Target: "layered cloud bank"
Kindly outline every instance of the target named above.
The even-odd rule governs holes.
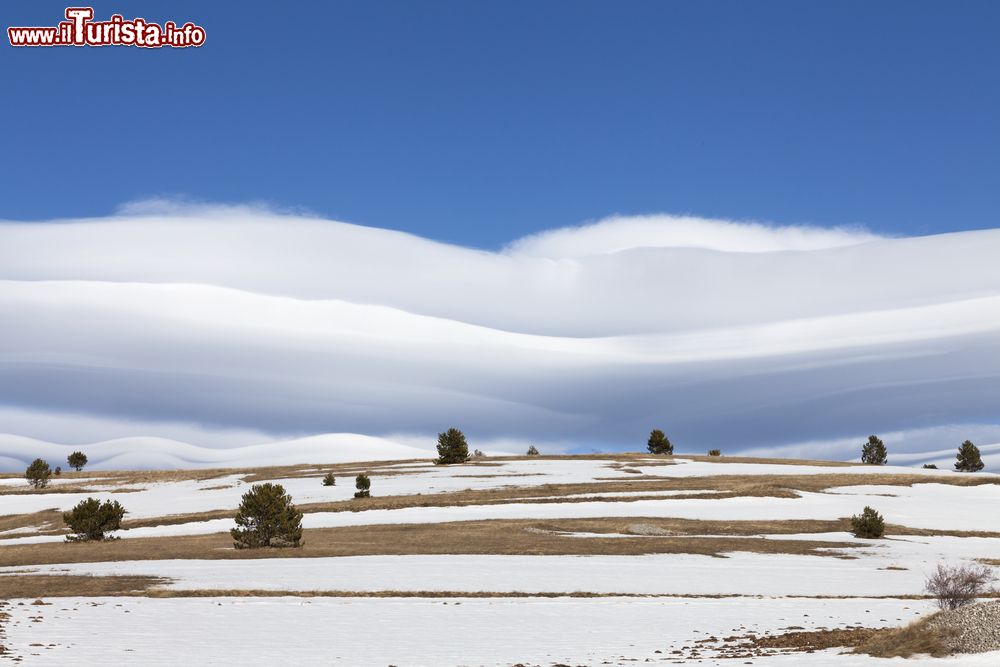
[[[890,240],[855,229],[792,228],[664,216],[611,219],[580,228],[555,230],[514,242],[500,253],[443,244],[396,232],[246,208],[186,207],[163,211],[131,210],[107,219],[0,224],[0,432],[70,444],[134,436],[161,436],[209,447],[232,447],[320,433],[413,434],[424,438],[454,424],[481,441],[539,441],[557,448],[638,448],[652,426],[664,427],[681,449],[768,450],[798,443],[834,443],[863,434],[1000,423],[1000,230]],[[921,443],[922,450],[955,447],[958,442]]]

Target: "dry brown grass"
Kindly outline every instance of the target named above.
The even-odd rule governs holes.
[[[716,463],[748,463],[782,465],[794,465],[828,467],[845,467],[862,465],[858,463],[835,461],[777,458],[763,458],[732,456],[714,456],[681,454],[674,457],[701,462]]]
[[[508,520],[342,527],[305,530],[305,547],[294,549],[235,550],[228,534],[125,539],[101,543],[46,543],[0,547],[0,566],[26,566],[46,564],[137,560],[184,559],[236,559],[245,558],[439,554],[578,555],[698,554],[720,557],[732,551],[846,557],[854,544],[834,541],[765,539],[751,536],[763,533],[796,533],[840,527],[842,522],[710,522],[653,518],[600,518],[546,521]],[[601,534],[623,534],[635,537],[602,537]],[[572,537],[565,533],[592,533],[586,537]]]
[[[0,516],[0,532],[13,531],[21,529],[33,529],[25,532],[32,535],[41,534],[49,534],[65,532],[62,516],[62,512],[52,509],[38,512],[14,515]],[[3,537],[11,537],[16,535],[6,535]]]
[[[954,631],[929,623],[937,614],[918,620],[901,628],[882,630],[854,648],[854,653],[864,653],[877,657],[890,658],[899,657],[908,658],[912,656],[924,654],[936,657],[942,657],[949,654],[948,641]]]
[[[57,597],[64,596],[88,596],[127,595],[146,592],[151,587],[164,585],[168,580],[156,577],[144,576],[106,576],[18,574],[16,575],[0,575],[0,599]]]

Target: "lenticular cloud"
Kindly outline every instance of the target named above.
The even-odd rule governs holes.
[[[66,444],[142,436],[172,438],[203,447],[230,448],[326,433],[407,434],[422,443],[452,425],[481,442],[539,441],[560,449],[639,448],[651,427],[664,427],[681,450],[759,450],[800,443],[837,442],[864,433],[997,423],[1000,380],[1000,229],[913,238],[882,238],[861,230],[785,227],[671,216],[617,217],[578,228],[553,230],[513,242],[499,253],[468,249],[396,232],[246,207],[182,207],[129,207],[110,218],[0,225],[0,432]],[[0,442],[4,464],[33,456]]]

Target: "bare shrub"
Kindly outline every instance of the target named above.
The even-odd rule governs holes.
[[[925,588],[927,592],[934,596],[938,605],[942,609],[952,610],[970,603],[990,589],[990,585],[995,579],[992,568],[978,563],[966,563],[950,566],[939,562],[934,572],[927,579]]]

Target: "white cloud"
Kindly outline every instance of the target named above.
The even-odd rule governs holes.
[[[554,259],[575,258],[614,253],[635,248],[688,248],[732,252],[756,253],[829,249],[865,243],[883,238],[858,227],[827,228],[804,226],[771,226],[753,222],[707,219],[688,216],[648,215],[644,216],[615,216],[579,227],[568,227],[541,232],[515,241],[507,247],[506,252]]]
[[[227,447],[316,433],[416,434],[421,439],[456,424],[479,442],[548,443],[551,448],[639,447],[652,426],[665,427],[682,449],[719,446],[728,451],[956,423],[1000,421],[1000,229],[918,238],[880,238],[859,230],[823,230],[668,217],[615,218],[583,228],[542,233],[495,253],[443,244],[406,234],[250,207],[160,204],[127,207],[109,219],[0,224],[0,430],[59,442],[96,441],[133,435],[170,437],[197,444]]]

